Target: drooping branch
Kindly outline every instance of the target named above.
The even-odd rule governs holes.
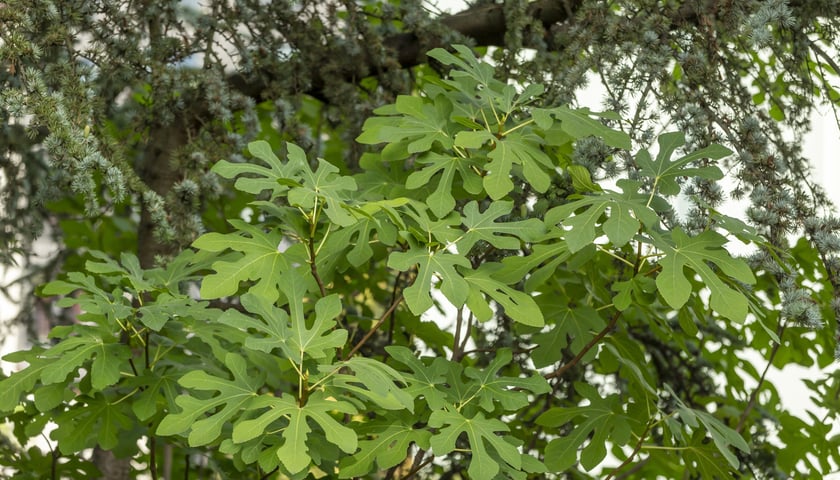
[[[507,29],[504,6],[499,4],[486,4],[470,8],[461,12],[441,18],[440,23],[455,32],[474,41],[477,46],[504,46]],[[425,53],[432,48],[446,46],[440,38],[425,38],[422,42],[419,36],[412,32],[405,32],[388,36],[382,41],[393,53],[393,57],[402,68],[409,68],[426,62]],[[530,4],[527,9],[528,15],[541,23],[547,32],[555,25],[570,21],[583,3],[583,0],[539,0]],[[263,101],[267,88],[266,79],[271,78],[271,72],[263,71],[248,76],[239,72],[227,78],[231,88],[247,96]],[[374,70],[362,54],[358,58],[344,62],[340,74],[346,81],[359,81],[366,72]],[[327,81],[316,68],[309,72],[309,88],[303,92],[321,100],[325,99],[324,89]]]

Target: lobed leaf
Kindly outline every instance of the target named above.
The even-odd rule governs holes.
[[[262,452],[272,454],[293,474],[303,471],[313,462],[311,447],[313,430],[308,423],[310,419],[320,428],[327,441],[337,446],[346,453],[354,453],[358,445],[357,435],[355,431],[343,425],[333,418],[332,413],[356,414],[356,409],[349,403],[325,397],[322,392],[316,390],[302,406],[294,397],[287,395],[276,397],[269,395],[263,395],[254,402],[253,407],[269,409],[255,418],[240,421],[233,427],[232,438],[233,443],[242,443],[265,435],[274,429],[269,427],[283,417],[286,426],[281,428],[283,443],[270,446]]]
[[[238,231],[233,233],[223,234],[212,232],[203,235],[193,242],[193,247],[210,252],[220,252],[229,249],[242,253],[233,259],[220,260],[213,263],[212,268],[216,273],[205,276],[202,281],[200,292],[202,297],[210,299],[234,295],[238,290],[241,282],[255,281],[255,284],[249,289],[254,293],[267,298],[278,298],[280,273],[290,268],[286,255],[278,249],[284,237],[280,229],[273,229],[267,232],[258,226],[250,225],[240,220],[228,220]]]
[[[436,456],[448,454],[456,449],[456,441],[462,433],[466,433],[472,456],[469,465],[468,472],[471,478],[482,479],[494,478],[500,469],[499,464],[503,462],[518,470],[522,465],[521,457],[517,448],[503,439],[497,432],[509,432],[509,427],[499,420],[494,418],[487,419],[481,411],[470,417],[466,417],[462,413],[455,411],[436,410],[432,412],[428,422],[429,426],[439,429],[438,433],[431,437],[430,442],[432,450]]]
[[[496,221],[510,214],[513,208],[513,203],[502,201],[490,203],[484,211],[480,213],[477,201],[473,201],[465,205],[463,211],[464,216],[463,223],[466,231],[456,243],[460,253],[467,254],[477,242],[482,240],[499,249],[515,250],[520,248],[522,241],[528,242],[534,241],[546,231],[542,221],[534,218],[521,221],[505,222]]]
[[[504,309],[504,313],[517,322],[526,325],[537,327],[544,326],[544,319],[543,314],[532,296],[516,289],[496,279],[493,274],[504,268],[500,263],[484,263],[477,269],[469,270],[463,277],[469,286],[471,295],[467,297],[467,304],[479,320],[485,321],[489,319],[489,308],[485,295],[495,301]]]
[[[184,387],[200,391],[217,392],[217,395],[210,397],[195,397],[185,394],[178,397],[175,401],[182,411],[176,413],[169,413],[158,425],[156,433],[165,436],[181,434],[189,431],[188,441],[190,446],[203,446],[214,442],[221,434],[223,427],[250,404],[257,395],[257,391],[263,383],[265,374],[252,376],[247,373],[247,361],[241,356],[233,352],[226,354],[224,362],[233,375],[233,379],[221,378],[200,370],[193,370],[181,377],[178,383]]]
[[[374,470],[374,462],[378,471],[384,471],[404,461],[412,444],[424,449],[428,449],[431,434],[428,430],[416,428],[412,425],[404,425],[399,418],[384,418],[367,422],[356,427],[355,430],[358,436],[367,439],[359,441],[359,451],[351,456],[344,457],[339,464],[339,478],[349,478],[363,476]]]
[[[392,252],[388,259],[388,267],[403,271],[407,271],[417,265],[419,270],[413,284],[405,289],[403,294],[407,304],[412,313],[419,315],[431,308],[434,303],[431,297],[431,285],[437,275],[441,280],[441,291],[456,307],[463,306],[469,293],[469,285],[455,267],[460,266],[468,269],[471,265],[465,257],[440,250],[434,250],[414,246],[406,252]]]
[[[616,248],[622,246],[632,239],[643,225],[648,228],[658,225],[659,218],[655,211],[648,206],[648,196],[639,192],[640,183],[625,180],[618,183],[623,193],[608,190],[553,208],[546,213],[545,220],[547,225],[562,223],[566,228],[565,239],[571,253],[577,252],[586,246],[592,244],[599,234],[597,230],[599,226]]]
[[[662,271],[657,275],[656,284],[661,295],[672,308],[679,309],[686,303],[693,290],[691,283],[683,270],[688,268],[695,272],[710,290],[710,307],[720,314],[736,322],[743,322],[748,311],[748,301],[746,295],[729,286],[707,263],[713,263],[721,269],[722,273],[746,284],[753,284],[756,280],[750,268],[744,260],[733,257],[724,247],[727,241],[722,235],[712,231],[705,231],[694,237],[689,237],[680,227],[672,230],[670,237],[651,232],[654,245],[665,254],[659,261]]]
[[[683,132],[670,132],[658,136],[659,150],[655,160],[651,160],[650,155],[647,151],[643,150],[636,155],[636,161],[640,168],[641,173],[651,178],[658,187],[659,192],[665,195],[676,195],[681,191],[676,181],[677,177],[688,177],[692,176],[714,180],[723,178],[722,172],[715,166],[688,168],[687,165],[694,161],[702,158],[719,159],[732,154],[732,151],[720,145],[716,144],[697,150],[672,162],[670,158],[674,151],[685,144],[685,136]]]

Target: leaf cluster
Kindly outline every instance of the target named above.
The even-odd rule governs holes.
[[[367,121],[357,142],[378,147],[362,158],[363,172],[353,175],[289,142],[277,150],[267,141],[251,142],[247,162],[219,161],[212,169],[250,197],[250,214],[228,219],[225,229],[204,234],[165,267],[144,270],[131,253],[117,259],[92,251],[83,269],[43,286],[42,295],[63,295],[60,305],[79,309],[78,323],[53,329],[54,343],[6,357],[29,366],[0,381],[0,412],[13,422],[18,439],[30,438],[50,420],[59,425],[50,435],[62,457],[96,446],[133,456],[138,440],[166,441],[183,452],[204,452],[214,459],[207,468],[220,475],[261,478],[274,472],[289,478],[374,478],[419,475],[431,478],[447,469],[475,479],[540,477],[550,474],[597,475],[609,453],[624,462],[612,475],[643,459],[638,476],[680,470],[705,478],[724,477],[750,469],[762,423],[747,400],[724,401],[706,366],[731,359],[710,343],[732,342],[737,328],[778,342],[751,284],[772,290],[772,278],[727,251],[728,239],[762,240],[740,221],[715,213],[715,221],[695,233],[672,223],[669,204],[683,192],[686,179],[718,180],[723,175],[714,163],[732,152],[717,144],[690,151],[681,132],[661,134],[655,159],[644,147],[634,153],[635,175],[608,187],[572,157],[578,144],[594,137],[617,155],[631,156],[631,138],[612,127],[618,115],[544,104],[542,85],[517,86],[497,79],[493,67],[477,59],[466,46],[454,46],[456,54],[437,48],[428,54],[453,70],[445,78],[429,80],[416,95],[402,96]],[[747,386],[730,384],[729,398],[747,398]]]

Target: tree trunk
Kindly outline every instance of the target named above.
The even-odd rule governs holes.
[[[130,459],[124,459],[115,457],[111,451],[104,450],[97,446],[93,452],[93,462],[101,472],[100,480],[129,480],[131,471]]]

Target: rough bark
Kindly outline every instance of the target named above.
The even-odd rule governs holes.
[[[103,480],[127,480],[131,478],[131,472],[130,459],[124,459],[115,457],[111,451],[103,450],[97,446],[93,452],[93,461],[99,469],[102,475],[100,478]]]

